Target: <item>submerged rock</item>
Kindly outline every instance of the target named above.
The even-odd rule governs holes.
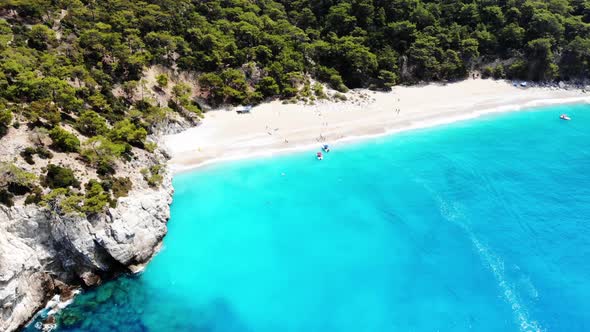
[[[107,301],[112,297],[113,293],[113,288],[111,287],[104,287],[100,289],[99,289],[96,294],[96,301],[100,303],[103,303]]]
[[[0,331],[12,331],[24,325],[37,311],[41,309],[54,294],[59,293],[66,298],[72,298],[71,285],[78,285],[81,281],[87,286],[94,286],[103,280],[119,272],[130,271],[129,266],[136,270],[150,259],[157,249],[167,230],[166,223],[169,217],[169,205],[172,199],[171,176],[166,176],[162,187],[156,190],[151,189],[137,190],[130,193],[129,197],[120,198],[116,208],[111,208],[108,212],[92,220],[79,216],[59,216],[44,208],[32,205],[7,208],[0,205]],[[68,324],[74,324],[78,320],[74,317],[65,318]]]

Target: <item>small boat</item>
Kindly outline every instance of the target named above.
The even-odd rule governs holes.
[[[323,160],[323,156],[322,152],[317,152],[316,156],[318,160]]]
[[[328,144],[324,144],[322,147],[322,150],[325,152],[330,152],[330,149]]]
[[[560,119],[565,120],[571,120],[571,118],[566,114],[561,114],[560,117]]]
[[[250,105],[246,105],[248,106],[243,106],[236,108],[236,112],[239,114],[245,114],[250,113],[251,109],[252,111],[252,106]]]

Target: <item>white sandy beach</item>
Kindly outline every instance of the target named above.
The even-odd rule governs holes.
[[[315,105],[287,104],[275,101],[254,107],[250,114],[238,114],[233,111],[212,111],[207,113],[201,125],[178,134],[165,136],[165,143],[171,155],[170,166],[176,172],[223,160],[244,158],[249,156],[268,155],[292,150],[319,147],[322,142],[333,144],[340,141],[447,123],[474,117],[493,112],[513,111],[529,107],[561,103],[590,102],[590,95],[579,89],[568,90],[553,88],[531,87],[526,88],[516,87],[505,81],[472,79],[455,83],[408,87],[398,86],[388,93],[357,90],[347,93],[348,102],[320,102]]]

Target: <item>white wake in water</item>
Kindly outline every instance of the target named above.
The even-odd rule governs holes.
[[[526,309],[519,299],[516,291],[506,280],[504,269],[504,263],[502,259],[490,251],[490,249],[479,241],[471,231],[464,227],[463,228],[468,234],[480,257],[491,271],[498,282],[498,284],[503,293],[504,299],[509,303],[517,321],[518,321],[521,331],[526,332],[539,332],[544,331],[537,321],[531,320]]]
[[[468,236],[482,262],[492,273],[497,282],[504,299],[511,307],[514,317],[522,332],[541,332],[545,331],[536,320],[531,319],[525,306],[520,300],[517,292],[514,286],[507,281],[504,265],[504,261],[499,257],[486,245],[478,239],[468,225],[461,221],[462,214],[460,208],[455,204],[448,204],[437,194],[422,180],[418,180],[432,195],[435,199],[439,207],[440,212],[444,219],[452,222],[461,228]],[[534,289],[532,283],[528,284]]]

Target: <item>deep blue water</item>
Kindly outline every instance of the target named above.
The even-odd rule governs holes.
[[[504,114],[345,145],[336,145],[323,161],[316,161],[313,150],[279,157],[227,163],[176,176],[172,215],[163,249],[140,276],[119,279],[80,296],[59,317],[61,331],[144,331],[273,332],[344,331],[590,331],[590,107],[583,104]],[[557,115],[567,112],[574,121],[560,121]]]

